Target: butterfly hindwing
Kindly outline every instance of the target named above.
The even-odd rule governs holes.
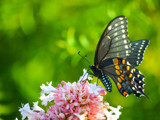
[[[127,19],[123,16],[119,16],[112,20],[106,28],[101,37],[97,46],[96,52],[95,55],[95,60],[94,58],[95,65],[97,65],[104,60],[107,59],[116,57],[121,58],[126,58],[124,57],[129,56],[130,51],[131,52],[129,40],[128,36],[127,23]]]
[[[139,41],[135,41],[130,43],[131,47],[131,52],[129,56],[128,55],[127,59],[133,67],[139,66],[141,63],[142,62],[145,50],[147,47],[149,43],[149,40],[137,40]]]
[[[144,95],[146,96],[143,91],[144,89],[144,80],[143,82],[144,77],[137,69],[133,68],[129,62],[129,61],[126,60],[121,58],[115,58],[113,59],[108,59],[102,64],[109,63],[110,63],[110,66],[109,64],[105,67],[106,66],[103,66],[103,70],[115,83],[116,84],[119,91],[122,95],[126,97],[132,93],[137,97],[141,97],[139,96]]]

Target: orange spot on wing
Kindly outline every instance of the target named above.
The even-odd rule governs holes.
[[[131,84],[135,83],[133,82],[135,81],[131,80]]]
[[[135,68],[131,69],[135,72]]]
[[[120,70],[120,74],[121,73],[124,71]]]
[[[119,70],[120,68],[119,64],[118,66],[117,64],[115,68]]]
[[[122,82],[122,81],[118,76],[118,80],[121,84]]]
[[[122,63],[123,64],[125,64],[125,60],[123,58]]]
[[[120,71],[118,70],[116,70],[117,75],[120,75]]]
[[[123,73],[121,76],[122,77],[124,77]]]
[[[126,70],[129,71],[130,69],[129,65],[128,67],[127,65]]]
[[[117,58],[115,59],[113,59],[114,64],[117,65],[118,65],[119,61]]]
[[[121,79],[125,81],[125,78],[121,76],[120,77]]]
[[[118,83],[117,86],[119,91],[122,87],[121,84]]]
[[[129,77],[130,78],[133,76],[130,72]]]
[[[123,93],[123,96],[127,97],[128,95],[128,94],[125,90]]]

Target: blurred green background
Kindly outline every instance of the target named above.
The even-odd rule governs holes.
[[[137,99],[134,95],[130,95],[128,98],[124,98],[118,91],[115,85],[113,83],[113,91],[105,96],[104,99],[109,102],[111,106],[121,105],[123,107],[121,116],[119,120],[143,120],[141,119],[150,120],[156,120],[160,119],[160,65],[159,61],[160,57],[160,0],[126,0],[122,1],[118,0],[82,0],[27,0],[1,0],[0,3],[0,119],[9,120],[15,119],[16,117],[21,118],[21,116],[18,110],[21,105],[29,102],[31,106],[33,102],[37,101],[40,95],[40,84],[53,81],[53,86],[57,86],[62,80],[72,82],[77,81],[82,74],[83,68],[88,68],[88,63],[77,54],[80,50],[82,55],[86,55],[92,64],[96,47],[96,46],[99,39],[108,22],[118,15],[125,15],[128,19],[128,26],[130,41],[133,41],[141,39],[150,39],[150,44],[145,53],[144,59],[142,63],[138,68],[145,76],[145,93],[150,97],[151,101],[144,97]]]

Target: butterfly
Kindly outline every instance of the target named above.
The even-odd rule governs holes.
[[[92,72],[94,76],[99,78],[105,87],[108,92],[112,92],[112,85],[110,79],[107,77],[109,77],[113,80],[121,94],[126,97],[130,95],[132,93],[137,97],[144,96],[148,97],[144,92],[144,87],[145,83],[144,80],[144,76],[139,70],[134,67],[136,67],[140,65],[143,59],[144,53],[149,43],[149,40],[140,40],[132,42],[129,41],[127,26],[127,20],[125,16],[119,16],[115,18],[108,24],[108,25],[104,31],[98,43],[95,54],[94,61],[94,65],[90,65],[89,67]]]

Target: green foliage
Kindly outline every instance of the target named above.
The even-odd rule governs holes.
[[[0,0],[0,54],[1,58],[0,61],[1,65],[0,74],[0,118],[9,120],[18,117],[20,118],[20,114],[18,110],[22,103],[37,101],[40,94],[40,84],[52,81],[55,87],[63,80],[72,82],[77,81],[82,74],[83,68],[88,68],[88,63],[82,59],[77,54],[80,50],[82,55],[87,55],[88,59],[93,63],[93,58],[97,43],[107,23],[115,17],[121,15],[125,15],[128,19],[128,26],[130,38],[130,41],[141,39],[150,39],[150,44],[145,54],[143,62],[138,68],[145,76],[146,85],[145,88],[145,92],[151,99],[151,101],[144,97],[138,99],[131,94],[127,99],[120,95],[115,85],[113,83],[113,91],[105,96],[105,100],[109,102],[113,106],[121,105],[123,108],[121,117],[120,115],[120,120],[142,120],[157,119],[159,118],[160,84],[159,77],[160,65],[158,59],[159,59],[160,43],[160,11],[159,7],[160,1],[156,0],[132,0],[128,1],[126,0],[122,1],[116,0],[96,0],[92,1],[88,0],[40,0],[42,1],[34,0]]]

